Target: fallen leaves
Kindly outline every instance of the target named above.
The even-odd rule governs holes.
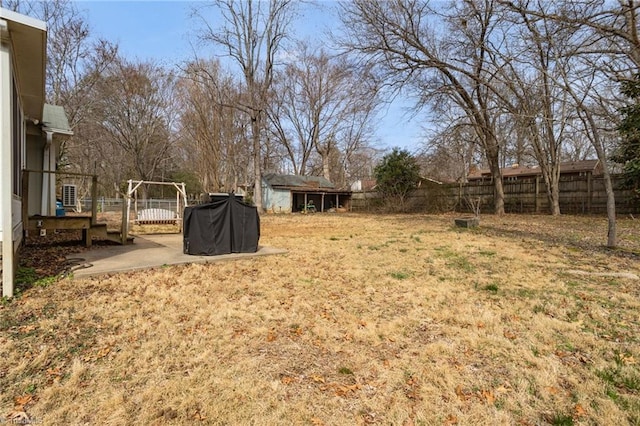
[[[105,357],[111,353],[112,347],[110,346],[106,346],[99,349],[93,353],[91,354],[86,355],[81,359],[85,362],[94,362],[99,360]]]
[[[347,384],[335,382],[330,382],[323,376],[315,374],[311,374],[310,376],[301,376],[297,378],[290,376],[281,376],[280,381],[283,385],[289,385],[306,381],[309,381],[313,384],[318,387],[318,389],[324,392],[330,392],[339,397],[347,397],[354,396],[362,387],[361,383]]]
[[[586,410],[584,408],[581,404],[576,404],[574,408],[574,417],[577,418],[585,417],[587,414]]]
[[[19,332],[23,334],[28,334],[37,329],[38,328],[37,325],[33,324],[28,324],[30,325],[24,325],[19,327]]]
[[[620,354],[619,357],[620,362],[625,365],[634,365],[636,364],[636,360],[635,359],[632,355],[628,354]]]
[[[280,380],[282,384],[288,385],[296,381],[296,379],[292,377],[288,376],[282,376]]]
[[[562,363],[571,365],[580,364],[587,364],[591,362],[588,356],[577,351],[568,351],[556,350],[555,355],[560,359]]]
[[[497,399],[511,391],[511,385],[505,384],[493,389],[483,389],[475,391],[465,389],[460,385],[456,386],[455,393],[461,401],[469,401],[474,400],[490,405],[494,405]]]
[[[421,400],[420,393],[420,384],[416,376],[409,376],[406,381],[405,392],[406,397],[411,400]]]
[[[290,334],[293,336],[298,336],[298,337],[302,335],[304,330],[303,329],[301,326],[295,325],[290,327]]]
[[[496,399],[494,394],[492,391],[488,390],[482,390],[481,392],[481,396],[487,404],[492,405],[493,405]]]
[[[240,327],[241,328],[236,328],[233,330],[233,334],[232,336],[233,338],[237,338],[242,336],[246,334],[247,332],[246,328]]]
[[[31,420],[29,416],[26,411],[26,406],[35,401],[33,394],[26,394],[14,398],[14,409],[7,417],[8,423],[15,424],[27,424]],[[2,417],[0,417],[0,423],[4,423],[2,421]]]
[[[518,337],[516,333],[509,330],[504,330],[503,334],[505,338],[509,339],[510,340],[514,340]]]
[[[451,414],[447,416],[443,424],[445,426],[457,425],[458,424],[458,420],[457,416]]]
[[[320,386],[320,390],[325,391],[332,391],[336,396],[343,397],[353,396],[356,392],[362,388],[361,384],[347,385],[342,385],[334,382],[324,385]]]
[[[18,411],[22,411],[26,405],[33,401],[33,395],[31,394],[25,394],[27,395],[20,396],[15,398],[14,401],[16,408]]]
[[[60,367],[57,367],[53,368],[48,368],[46,371],[47,380],[49,383],[58,382],[61,378],[63,375],[62,368]]]

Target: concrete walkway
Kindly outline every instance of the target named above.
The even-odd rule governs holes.
[[[74,277],[82,277],[127,271],[139,270],[177,264],[198,263],[208,263],[260,256],[286,253],[287,250],[261,246],[256,253],[239,253],[211,256],[201,256],[187,255],[183,253],[183,234],[158,234],[154,235],[135,236],[134,243],[126,246],[115,245],[111,246],[95,246],[91,250],[67,256],[67,260],[71,266],[71,270]]]

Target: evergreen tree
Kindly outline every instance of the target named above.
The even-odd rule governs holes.
[[[624,164],[624,172],[626,176],[626,182],[629,187],[633,189],[637,196],[640,197],[640,74],[638,74],[631,80],[623,82],[621,92],[631,100],[631,104],[620,109],[623,117],[618,129],[622,137],[622,139],[615,156],[613,158],[614,161]]]
[[[411,191],[416,188],[420,178],[420,168],[415,158],[406,150],[402,150],[399,148],[394,148],[392,152],[384,156],[382,160],[374,169],[374,173],[377,183],[377,189],[390,206],[394,206],[400,210],[404,210],[406,198]]]

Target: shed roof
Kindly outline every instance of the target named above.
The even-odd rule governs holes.
[[[273,174],[267,174],[263,177],[266,182],[273,187],[293,188],[303,190],[305,189],[310,190],[330,190],[335,189],[335,185],[323,177],[317,176],[284,175],[280,175],[271,173]]]

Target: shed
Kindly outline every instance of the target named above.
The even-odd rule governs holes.
[[[337,189],[333,183],[323,177],[313,176],[267,174],[263,176],[263,206],[267,211],[275,213],[287,213],[307,211],[311,205],[315,211],[325,212],[334,209],[342,209],[349,210],[351,206],[351,198],[352,192],[348,190]]]

